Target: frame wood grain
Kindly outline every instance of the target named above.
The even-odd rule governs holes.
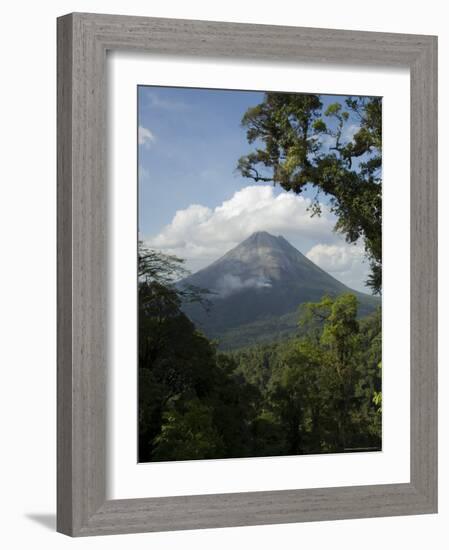
[[[429,36],[362,32],[74,13],[58,19],[58,414],[57,530],[68,535],[76,536],[218,527],[432,513],[437,511],[437,38]],[[106,96],[106,54],[107,50],[131,50],[150,53],[207,57],[347,63],[409,67],[411,74],[411,476],[410,483],[351,487],[115,500],[106,500],[106,378],[108,361],[106,339],[107,313],[107,267]]]

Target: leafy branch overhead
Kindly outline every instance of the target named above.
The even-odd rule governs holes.
[[[367,283],[376,294],[381,292],[382,253],[381,246],[382,206],[381,196],[382,178],[382,98],[348,97],[343,105],[338,102],[331,104],[325,109],[319,95],[308,95],[269,92],[265,94],[264,101],[258,105],[247,110],[242,119],[242,126],[246,128],[248,142],[254,145],[254,150],[238,160],[238,169],[243,176],[258,182],[269,182],[280,185],[284,190],[300,194],[310,185],[317,191],[310,215],[320,215],[320,193],[329,198],[331,209],[337,217],[335,229],[345,235],[347,242],[354,243],[360,239],[364,242],[366,255],[370,263],[371,272]]]

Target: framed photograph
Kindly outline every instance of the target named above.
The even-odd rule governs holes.
[[[89,14],[69,14],[58,21],[58,531],[73,536],[205,528],[430,513],[437,512],[437,37]]]

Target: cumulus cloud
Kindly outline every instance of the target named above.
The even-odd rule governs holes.
[[[187,259],[187,267],[193,271],[200,269],[208,265],[256,231],[267,231],[275,235],[282,235],[303,253],[311,252],[310,259],[341,280],[363,259],[363,250],[353,253],[340,235],[333,232],[336,219],[326,206],[322,204],[322,215],[312,217],[308,209],[312,202],[305,197],[286,192],[278,192],[270,185],[253,185],[240,189],[228,200],[213,209],[200,204],[193,204],[184,209],[177,211],[169,224],[164,227],[158,234],[144,239],[148,246]],[[340,258],[331,265],[332,250]],[[227,281],[224,286],[238,285],[238,281]],[[351,258],[352,268],[347,258]],[[343,268],[344,259],[346,263]]]
[[[330,245],[320,243],[314,246],[307,252],[306,256],[317,265],[350,287],[359,290],[366,290],[363,283],[367,279],[369,272],[369,265],[365,258],[363,245],[359,243],[351,245],[343,242]]]
[[[138,131],[138,141],[139,145],[144,145],[151,146],[151,144],[155,142],[155,137],[154,135],[149,129],[142,126],[139,126]]]
[[[310,205],[310,200],[290,193],[283,192],[276,195],[272,186],[248,186],[235,193],[230,199],[213,209],[197,204],[193,204],[182,210],[177,211],[170,224],[164,227],[160,233],[148,241],[153,246],[163,248],[196,250],[199,255],[204,248],[227,250],[256,231],[263,230],[276,234],[301,233],[304,239],[316,238],[331,234],[335,221],[325,207],[322,217],[311,217],[307,209]]]

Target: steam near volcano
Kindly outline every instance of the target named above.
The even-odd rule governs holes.
[[[228,273],[224,275],[217,281],[215,290],[220,297],[224,298],[235,292],[245,289],[267,288],[272,286],[271,281],[263,277],[251,277],[244,280],[239,276]]]

